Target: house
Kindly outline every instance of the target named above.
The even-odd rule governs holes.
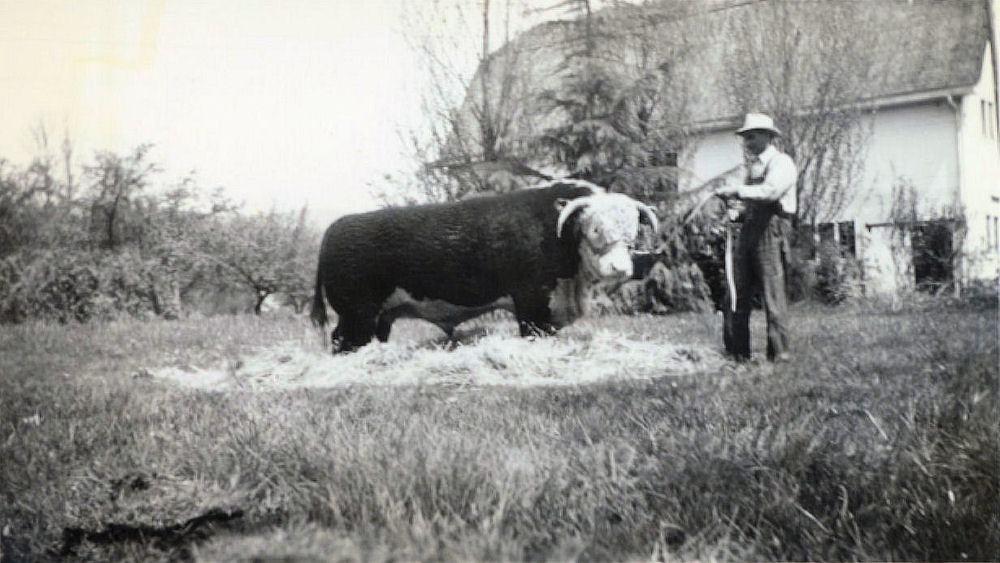
[[[894,292],[920,286],[950,288],[978,281],[996,279],[1000,238],[1000,140],[998,133],[996,44],[998,21],[994,1],[952,0],[869,3],[899,26],[885,30],[895,41],[882,42],[884,50],[876,58],[882,80],[862,98],[838,101],[859,111],[860,125],[866,128],[866,145],[860,153],[860,170],[850,198],[835,213],[814,226],[816,240],[828,239],[859,260],[864,291],[871,294]],[[681,177],[681,190],[726,170],[741,159],[740,141],[732,133],[742,120],[742,110],[771,110],[767,107],[732,107],[719,92],[714,103],[702,103],[690,114],[698,134],[681,159],[692,173]],[[764,8],[758,3],[729,10],[729,17],[740,19]],[[809,9],[820,9],[821,2],[813,2]],[[709,69],[708,74],[720,74],[719,69]],[[924,33],[932,25],[935,33]]]
[[[748,110],[773,114],[790,143],[826,129],[823,118],[852,114],[850,144],[840,138],[813,143],[852,147],[849,163],[841,153],[817,167],[815,154],[793,154],[803,171],[800,209],[832,197],[813,197],[821,188],[836,187],[840,195],[821,212],[801,213],[799,225],[812,232],[814,243],[834,243],[857,260],[866,293],[894,292],[919,286],[942,290],[997,277],[1000,218],[1000,139],[997,112],[997,0],[703,0],[696,2],[661,0],[638,5],[618,5],[595,13],[593,21],[565,20],[538,25],[491,56],[491,84],[494,116],[490,125],[504,124],[490,151],[477,144],[483,110],[477,107],[481,75],[471,81],[461,130],[467,130],[462,143],[475,155],[506,147],[516,153],[519,141],[577,118],[543,107],[559,91],[566,97],[598,94],[559,89],[560,82],[587,74],[587,65],[602,67],[603,77],[590,83],[628,85],[615,93],[624,104],[611,104],[605,115],[589,115],[573,133],[600,128],[591,145],[622,136],[615,112],[632,107],[642,122],[644,148],[661,141],[661,157],[610,170],[612,190],[616,178],[636,177],[655,168],[672,170],[669,181],[658,183],[648,198],[669,200],[670,192],[696,186],[743,161],[740,141],[733,133]],[[517,157],[533,167],[557,175],[576,171],[551,167],[551,159],[529,142]],[[650,84],[658,84],[656,92],[629,96]],[[596,162],[601,148],[583,157]],[[651,136],[656,130],[669,131],[659,140]]]

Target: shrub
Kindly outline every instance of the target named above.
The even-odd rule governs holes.
[[[855,258],[846,255],[834,241],[824,241],[816,248],[816,258],[808,258],[806,249],[801,246],[793,246],[792,255],[786,268],[786,281],[790,300],[795,301],[808,300],[831,305],[839,304],[861,295],[860,266]]]
[[[610,296],[617,312],[630,313],[636,312],[662,314],[677,312],[702,311],[710,310],[712,306],[712,298],[710,290],[698,266],[690,262],[668,267],[662,262],[656,262],[645,279],[632,281],[624,284]]]
[[[817,284],[816,279],[816,266],[814,260],[804,259],[797,255],[797,252],[793,251],[793,255],[786,265],[786,285],[789,301],[797,302],[814,299],[814,290]]]
[[[615,289],[610,295],[611,309],[622,313],[645,313],[664,314],[676,312],[703,311],[721,307],[721,300],[724,294],[724,276],[721,272],[723,262],[724,232],[712,217],[696,217],[690,222],[681,225],[679,217],[669,215],[660,219],[666,227],[658,234],[654,251],[650,255],[652,262],[642,279],[630,281]]]
[[[856,260],[843,254],[838,245],[832,242],[824,242],[819,249],[819,258],[816,267],[816,278],[815,293],[820,301],[829,304],[839,304],[850,298],[858,297],[860,293],[860,270]]]
[[[18,252],[4,259],[0,274],[3,280],[0,284],[4,287],[2,308],[0,308],[0,318],[7,322],[20,322],[30,318],[49,318],[64,322],[71,320],[86,320],[92,316],[97,304],[97,291],[99,284],[97,270],[87,254],[66,250],[52,250],[33,252]]]
[[[17,252],[0,261],[0,322],[22,322],[30,318],[50,319],[60,322],[76,321],[80,322],[123,314],[139,316],[152,310],[152,275],[147,264],[130,252],[93,252],[83,249],[55,248],[29,252]]]

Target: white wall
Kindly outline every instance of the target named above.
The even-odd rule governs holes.
[[[962,184],[962,201],[967,217],[968,230],[964,248],[967,258],[962,265],[964,278],[994,279],[997,275],[998,253],[991,235],[987,235],[986,219],[1000,217],[1000,147],[994,113],[985,134],[983,128],[982,102],[989,103],[993,112],[997,112],[991,52],[988,47],[985,52],[981,78],[973,92],[962,99],[961,140],[960,148]]]
[[[904,233],[889,225],[895,190],[902,186],[912,187],[916,194],[917,212],[923,217],[936,217],[959,202],[959,164],[957,106],[959,99],[954,107],[944,100],[881,109],[874,115],[870,142],[858,194],[842,214],[843,219],[853,218],[855,222],[859,257],[863,265],[864,290],[868,294],[883,294],[910,290],[914,285],[912,249]]]
[[[731,131],[709,133],[699,139],[691,151],[680,156],[679,164],[682,171],[679,177],[679,187],[681,191],[694,188],[715,176],[743,162],[742,144],[738,136]]]
[[[843,219],[853,218],[865,224],[886,222],[890,216],[894,186],[906,181],[916,189],[920,211],[931,214],[957,202],[959,183],[959,174],[957,142],[957,125],[955,111],[946,101],[940,101],[881,109],[874,115],[870,142],[862,176],[856,196],[842,214]]]

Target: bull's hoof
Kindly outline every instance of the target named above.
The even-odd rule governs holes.
[[[345,341],[343,338],[338,337],[331,340],[331,351],[333,355],[335,355],[351,353],[357,350],[361,346],[354,345]]]
[[[554,336],[557,332],[559,328],[551,323],[521,323],[521,336],[524,337],[533,339],[539,337]]]

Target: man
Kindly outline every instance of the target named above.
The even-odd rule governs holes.
[[[786,318],[787,300],[785,285],[784,251],[791,228],[791,219],[797,211],[796,188],[797,169],[791,158],[777,149],[773,143],[781,134],[770,116],[758,113],[747,113],[743,126],[735,132],[741,137],[749,165],[745,183],[734,185],[720,185],[714,193],[723,198],[736,199],[744,204],[739,233],[735,241],[727,277],[735,287],[735,303],[727,303],[724,319],[724,340],[727,353],[740,362],[751,358],[749,319],[754,295],[762,290],[767,322],[767,358],[772,361],[788,361],[789,353]]]

